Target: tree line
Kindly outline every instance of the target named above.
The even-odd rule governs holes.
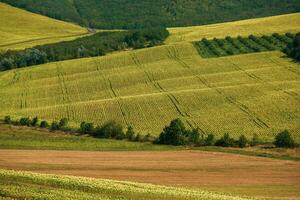
[[[151,142],[154,144],[158,144],[180,146],[192,146],[196,147],[207,146],[234,147],[244,148],[250,146],[256,146],[263,143],[255,133],[250,141],[246,136],[242,135],[237,139],[232,138],[229,133],[225,133],[221,138],[217,139],[214,134],[204,134],[198,127],[191,130],[187,129],[181,119],[172,120],[169,125],[165,126],[165,127],[158,137],[154,137],[149,134],[146,135],[135,132],[133,126],[128,126],[125,132],[122,125],[114,121],[110,121],[100,125],[95,126],[94,123],[86,122],[81,122],[79,129],[71,129],[68,125],[68,118],[63,118],[58,121],[53,121],[49,124],[46,120],[41,120],[37,117],[32,118],[26,117],[21,118],[15,122],[10,116],[5,116],[4,119],[5,124],[21,125],[22,126],[46,128],[52,131],[56,131],[73,132],[91,136],[97,138],[125,140],[137,142]],[[298,146],[289,131],[285,130],[276,135],[273,143],[276,147],[283,148],[294,148]]]
[[[70,41],[61,42],[53,44],[49,44],[37,46],[19,51],[14,51],[10,50],[4,53],[0,54],[0,71],[8,70],[16,68],[20,68],[35,65],[58,61],[80,58],[99,56],[102,56],[108,53],[115,51],[127,49],[136,49],[155,46],[160,44],[169,36],[169,32],[164,28],[153,28],[151,29],[143,29],[126,31],[104,32],[100,32],[93,35],[80,38]]]
[[[292,43],[288,44],[288,45],[284,50],[285,53],[290,57],[294,59],[299,62],[300,60],[300,33],[297,33]]]

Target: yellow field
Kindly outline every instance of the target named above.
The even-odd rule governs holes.
[[[15,8],[3,3],[0,3],[0,50],[15,49],[21,49],[41,44],[59,42],[59,41],[70,40],[74,39],[79,36],[87,34],[87,30],[79,26],[65,22],[56,20],[36,14],[32,13],[16,8]]]
[[[188,126],[199,127],[205,132],[219,135],[228,132],[235,136],[242,134],[252,137],[253,133],[259,133],[263,138],[270,139],[276,133],[288,128],[299,140],[300,132],[299,125],[300,113],[299,94],[300,90],[299,81],[300,70],[299,65],[286,58],[279,52],[260,53],[211,59],[202,59],[191,43],[183,43],[174,45],[167,45],[146,49],[116,53],[108,56],[52,63],[34,67],[8,71],[0,73],[0,115],[27,116],[33,116],[37,115],[41,118],[49,120],[67,117],[72,121],[74,126],[85,120],[100,124],[113,119],[125,125],[133,125],[136,130],[144,133],[159,134],[163,127],[171,120],[177,117],[182,118]]]
[[[202,26],[198,26],[178,28],[170,28],[168,29],[171,34],[166,43],[182,42],[183,41],[198,41],[204,38],[211,39],[215,37],[218,38],[224,38],[227,36],[235,37],[239,36],[247,36],[251,34],[256,35],[270,35],[273,33],[285,33],[289,32],[294,33],[300,31],[300,13],[294,13],[296,14],[291,14],[269,17],[253,19],[224,23]]]

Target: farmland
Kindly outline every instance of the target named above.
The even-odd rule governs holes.
[[[64,22],[52,19],[39,15],[35,14],[16,8],[15,8],[3,3],[0,3],[0,50],[15,49],[21,49],[37,45],[62,41],[75,39],[76,38],[87,34],[87,30],[79,26]]]
[[[300,13],[295,13],[293,14],[289,14],[269,17],[250,19],[232,22],[223,23],[206,25],[202,26],[183,27],[177,28],[169,28],[169,32],[171,33],[171,37],[168,38],[166,42],[169,43],[181,42],[190,41],[199,41],[204,38],[210,39],[217,38],[224,38],[227,36],[235,37],[242,36],[256,35],[259,36],[266,35],[270,35],[274,33],[279,33],[284,34],[289,32],[294,33],[299,32],[300,28],[300,23],[299,25],[300,17]]]
[[[202,59],[192,44],[188,43],[181,43],[133,51],[121,52],[102,57],[91,58],[53,63],[26,69],[14,70],[0,73],[0,93],[1,97],[0,102],[1,117],[8,114],[16,117],[27,116],[38,116],[43,119],[50,120],[68,117],[71,121],[73,126],[78,126],[80,122],[85,120],[101,124],[112,119],[126,125],[131,124],[138,131],[144,134],[149,133],[157,135],[170,120],[179,117],[192,127],[198,126],[206,133],[210,132],[218,135],[228,132],[237,137],[242,133],[252,137],[253,133],[257,133],[265,140],[270,141],[276,133],[287,128],[299,141],[299,66],[288,59],[283,58],[283,54],[277,51],[208,59]]]
[[[195,151],[129,151],[131,152],[117,151],[96,152],[92,151],[87,152],[79,151],[50,151],[46,150],[42,151],[33,150],[0,150],[1,161],[0,166],[3,169],[7,169],[22,170],[48,174],[80,176],[96,178],[157,184],[175,187],[181,187],[203,191],[202,187],[209,191],[216,191],[219,193],[243,197],[256,197],[259,199],[299,199],[299,175],[300,163],[293,161],[283,161],[264,158],[252,157],[230,154]],[[0,176],[4,183],[0,191],[6,191],[9,183],[14,184],[14,182],[9,182],[7,178]],[[45,186],[42,191],[47,188],[47,184],[55,187],[52,181],[44,181]],[[22,184],[35,180],[21,179],[18,183]],[[95,188],[95,195],[101,193],[102,190]],[[135,199],[140,199],[138,194],[134,194]],[[62,190],[65,188],[62,184],[58,184]],[[86,183],[84,188],[91,184]],[[123,187],[118,185],[117,190]],[[33,186],[38,183],[33,181]],[[78,188],[73,188],[76,193]]]

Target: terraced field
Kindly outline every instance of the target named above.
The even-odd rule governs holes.
[[[87,30],[86,29],[76,25],[56,20],[50,18],[35,14],[16,8],[15,8],[3,3],[0,3],[0,50],[15,49],[21,49],[31,47],[37,45],[62,41],[75,39],[80,36],[87,34]]]
[[[37,199],[41,198],[46,199],[61,199],[61,198],[74,200],[79,199],[98,199],[102,200],[117,199],[148,199],[169,199],[182,200],[187,199],[192,200],[192,199],[215,200],[246,200],[247,198],[218,194],[201,190],[195,190],[146,184],[121,181],[116,181],[101,179],[82,178],[67,176],[44,175],[40,174],[25,172],[19,172],[4,170],[0,170],[0,195],[4,197],[4,199]]]
[[[37,115],[41,118],[50,120],[67,117],[73,122],[72,126],[78,126],[81,121],[86,120],[101,124],[113,119],[125,125],[133,125],[136,130],[144,133],[159,134],[163,127],[172,119],[179,117],[183,119],[189,127],[200,127],[205,133],[214,133],[218,135],[228,132],[237,137],[242,133],[251,137],[255,132],[268,141],[276,133],[284,129],[289,129],[299,142],[300,137],[299,120],[299,80],[300,70],[299,65],[286,58],[279,52],[269,52],[208,59],[201,58],[192,44],[188,43],[182,43],[132,51],[122,52],[102,57],[91,58],[53,63],[35,67],[4,72],[0,73],[0,115],[27,116],[33,116]]]
[[[289,32],[294,33],[299,32],[300,28],[300,13],[294,13],[296,14],[291,14],[260,18],[231,22],[201,26],[197,26],[178,28],[170,28],[168,29],[171,35],[167,41],[167,43],[181,42],[188,41],[199,41],[204,38],[210,39],[217,38],[224,38],[227,36],[236,37],[240,36],[259,35],[270,35],[273,33],[285,33]]]

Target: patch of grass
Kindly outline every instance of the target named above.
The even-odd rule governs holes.
[[[46,130],[23,127],[17,127],[6,125],[0,124],[0,149],[22,149],[55,150],[74,150],[97,151],[126,151],[149,150],[173,150],[176,148],[171,146],[158,145],[154,145],[150,143],[146,143],[123,141],[104,139],[98,139],[86,136],[79,136],[68,134],[61,132],[50,132]]]

